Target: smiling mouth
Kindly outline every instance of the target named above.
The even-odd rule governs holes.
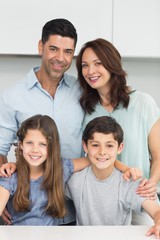
[[[97,158],[98,161],[103,162],[108,161],[110,159],[108,158]]]
[[[88,79],[92,82],[96,82],[99,78],[99,76],[97,77],[91,77]]]
[[[37,160],[41,158],[40,156],[31,156],[29,157],[33,160]]]

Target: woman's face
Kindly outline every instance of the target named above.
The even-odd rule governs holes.
[[[91,48],[87,48],[84,52],[82,56],[82,74],[88,84],[93,88],[98,90],[99,91],[103,90],[104,86],[106,88],[110,79],[111,75],[109,71],[103,66],[100,60],[95,53]]]

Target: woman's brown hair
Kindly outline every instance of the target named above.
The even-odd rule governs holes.
[[[30,118],[29,118],[23,122],[20,128],[17,133],[18,138],[20,143],[22,143],[26,135],[28,130],[32,129],[40,130],[47,140],[48,155],[47,159],[44,163],[44,173],[42,182],[41,187],[47,194],[48,198],[48,202],[45,210],[47,214],[56,217],[63,217],[66,212],[64,196],[63,172],[62,167],[62,162],[60,156],[60,147],[58,131],[55,123],[53,119],[48,116],[44,115],[36,115]],[[22,150],[19,149],[17,159],[17,172],[18,184],[17,189],[14,195],[13,204],[14,208],[18,211],[29,211],[32,204],[29,199],[30,183],[30,171],[29,166],[26,160],[24,159]]]
[[[100,101],[100,97],[97,90],[90,87],[88,83],[86,81],[82,74],[82,57],[84,52],[87,48],[91,48],[97,56],[101,62],[105,69],[106,69],[110,72],[111,76],[110,81],[109,79],[110,89],[110,102],[113,107],[115,108],[119,105],[120,101],[126,109],[127,108],[129,103],[129,95],[130,89],[126,84],[126,76],[127,76],[126,72],[122,69],[121,58],[121,57],[118,51],[113,45],[113,44],[108,41],[104,39],[99,38],[92,41],[90,41],[84,44],[79,53],[77,57],[76,64],[77,69],[78,73],[78,78],[81,86],[83,90],[82,94],[80,98],[80,103],[83,109],[90,114],[94,111],[96,104]]]

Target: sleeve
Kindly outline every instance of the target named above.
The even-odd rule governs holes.
[[[65,196],[70,199],[72,199],[71,196],[70,190],[68,185],[68,181],[65,186]]]
[[[0,186],[8,190],[9,191],[11,196],[13,196],[15,192],[17,186],[16,182],[16,178],[17,179],[15,174],[14,174],[10,177],[5,178],[7,177],[0,177]]]
[[[8,153],[13,142],[16,137],[17,127],[18,129],[17,124],[14,111],[13,110],[9,105],[5,99],[7,99],[7,95],[3,94],[1,94],[0,97],[0,154],[6,156],[7,156]]]
[[[66,182],[73,173],[74,172],[74,168],[72,159],[64,158],[62,158],[63,172],[64,184]]]
[[[148,133],[149,133],[151,129],[156,122],[160,117],[160,110],[156,104],[155,100],[149,95],[148,94],[144,94],[143,101],[144,101],[142,105],[143,106],[144,121],[146,121],[146,124]]]
[[[142,204],[145,199],[146,198],[139,196],[141,195],[136,194],[136,189],[137,189],[140,182],[140,180],[135,181],[131,180],[125,185],[128,185],[126,193],[125,206],[126,209],[129,210],[133,210],[138,213],[140,213],[142,210]]]

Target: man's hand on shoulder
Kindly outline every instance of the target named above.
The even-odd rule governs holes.
[[[0,177],[11,177],[11,176],[16,170],[16,163],[9,162],[4,164],[0,167]]]
[[[9,162],[7,161],[7,157],[2,155],[0,155],[0,166],[1,168],[2,164]]]

